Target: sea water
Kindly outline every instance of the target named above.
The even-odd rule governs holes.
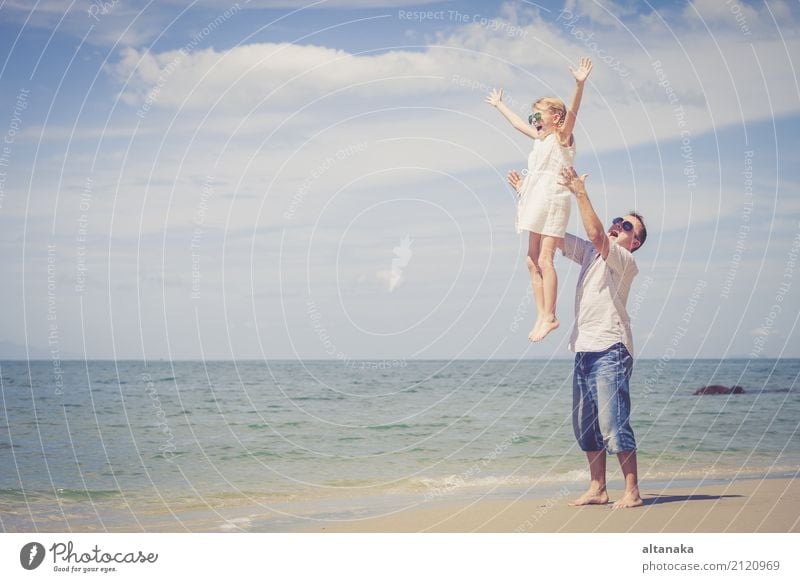
[[[341,361],[146,362],[114,361],[64,362],[56,375],[50,361],[0,363],[3,413],[0,417],[0,527],[5,531],[168,531],[244,529],[279,530],[298,519],[349,518],[382,503],[417,504],[463,496],[507,495],[541,497],[571,487],[583,488],[588,480],[585,458],[575,445],[571,424],[572,362],[568,360],[339,362]],[[641,482],[665,483],[789,475],[800,471],[800,360],[637,360],[632,381],[632,424],[637,438]],[[742,385],[745,395],[694,396],[695,389],[708,384]],[[263,517],[256,527],[253,515]]]

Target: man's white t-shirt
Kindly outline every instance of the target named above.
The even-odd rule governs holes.
[[[629,317],[626,309],[626,305],[632,281],[638,273],[638,268],[631,252],[610,240],[608,256],[605,261],[591,242],[567,233],[564,239],[563,255],[581,265],[575,300],[575,320],[570,341],[570,349],[575,352],[601,352],[621,341],[624,345],[633,357],[633,344]]]

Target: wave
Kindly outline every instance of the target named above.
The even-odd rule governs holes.
[[[396,424],[376,425],[366,427],[367,429],[374,430],[384,431],[385,430],[408,429],[412,428],[412,425],[401,423]]]
[[[0,499],[4,498],[13,499],[25,499],[30,502],[49,500],[51,501],[60,500],[72,500],[76,501],[106,499],[120,497],[124,494],[119,490],[89,489],[80,489],[58,488],[54,490],[35,490],[13,489],[0,489]]]
[[[582,483],[588,481],[589,473],[587,469],[576,469],[564,472],[536,476],[532,475],[496,475],[471,477],[455,474],[446,476],[414,478],[408,479],[406,483],[410,489],[436,496],[443,496],[450,492],[466,491],[474,489],[519,488],[530,488],[540,486],[551,486],[561,484]]]

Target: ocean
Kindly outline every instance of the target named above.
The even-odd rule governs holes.
[[[575,446],[571,423],[572,362],[568,360],[400,361],[141,362],[129,361],[9,362],[0,363],[3,414],[0,418],[0,527],[4,531],[286,531],[311,520],[348,520],[425,503],[467,497],[504,496],[550,497],[585,488],[588,476],[584,455]],[[636,360],[632,383],[632,423],[637,439],[642,491],[651,483],[671,484],[794,475],[800,471],[800,360],[644,360]],[[745,395],[695,396],[693,390],[708,384],[741,385]],[[621,488],[618,467],[609,461],[610,488]]]

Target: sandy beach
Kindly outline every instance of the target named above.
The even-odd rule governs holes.
[[[779,478],[740,480],[721,485],[671,488],[643,488],[644,507],[625,510],[613,510],[610,504],[605,506],[571,507],[567,503],[581,492],[577,489],[563,490],[548,499],[481,499],[473,501],[430,501],[414,509],[355,521],[321,522],[300,531],[317,532],[559,532],[583,533],[594,532],[723,533],[727,532],[750,533],[764,532],[777,533],[800,532],[800,482],[796,479]],[[613,502],[622,492],[612,488],[609,493]]]

